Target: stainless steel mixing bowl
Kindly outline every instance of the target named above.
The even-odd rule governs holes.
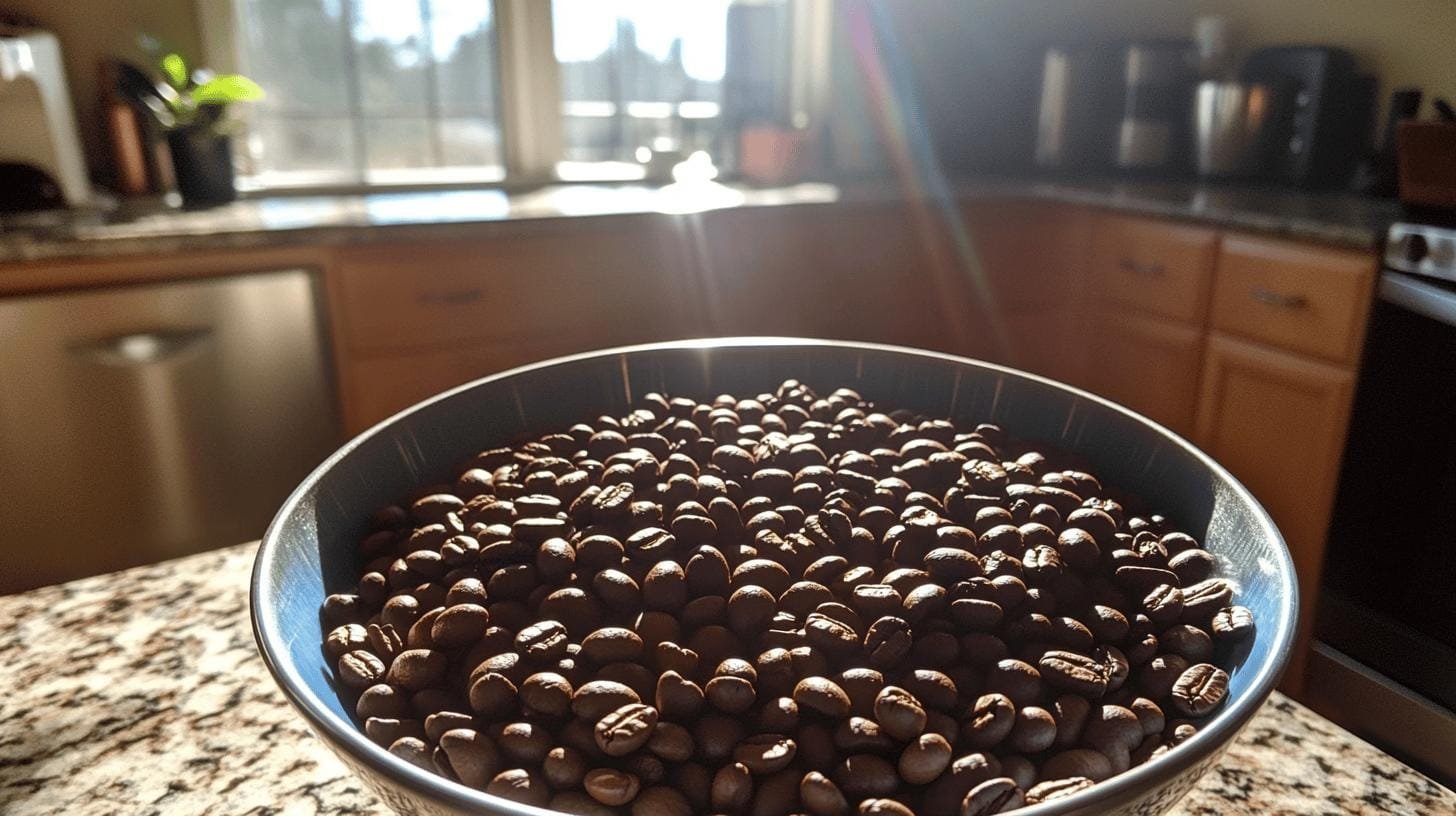
[[[416,405],[353,439],[314,471],[286,501],[266,533],[256,560],[251,593],[252,622],[261,655],[284,693],[319,737],[393,808],[404,814],[548,814],[468,788],[400,761],[364,737],[331,683],[332,670],[321,652],[320,603],[329,592],[350,591],[357,576],[353,552],[371,513],[420,485],[451,478],[461,458],[527,431],[547,432],[605,413],[622,414],[648,390],[706,398],[720,393],[757,394],[792,376],[822,390],[847,385],[886,405],[919,409],[964,423],[997,422],[1013,437],[1042,440],[1085,458],[1102,482],[1141,496],[1184,529],[1202,538],[1238,585],[1238,601],[1254,610],[1258,631],[1232,671],[1228,700],[1195,736],[1165,756],[1068,798],[1025,809],[1022,814],[1158,814],[1172,806],[1218,758],[1269,695],[1286,662],[1295,626],[1297,600],[1294,570],[1284,541],[1264,510],[1226,470],[1178,436],[1118,405],[1046,379],[965,358],[895,347],[808,340],[751,338],[679,342],[610,350],[548,361],[478,380]]]

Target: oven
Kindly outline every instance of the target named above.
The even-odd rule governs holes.
[[[1449,786],[1456,780],[1456,230],[1399,224],[1391,228],[1354,405],[1330,533],[1309,683],[1311,703]]]

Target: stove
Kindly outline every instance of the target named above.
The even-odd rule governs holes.
[[[1311,703],[1344,721],[1347,726],[1449,786],[1456,782],[1456,226],[1396,223],[1387,232],[1377,299],[1372,314],[1331,526],[1309,679]]]

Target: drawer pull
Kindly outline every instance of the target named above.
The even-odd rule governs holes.
[[[439,291],[431,291],[417,292],[416,301],[421,304],[456,305],[470,303],[482,300],[484,296],[483,290],[479,288]]]
[[[1250,295],[1254,300],[1267,305],[1284,308],[1303,308],[1309,303],[1304,296],[1280,293],[1261,287],[1255,287],[1250,290]]]
[[[1149,277],[1162,276],[1166,270],[1161,263],[1153,263],[1144,265],[1138,263],[1132,259],[1124,257],[1119,262],[1119,267],[1125,271],[1142,276]]]

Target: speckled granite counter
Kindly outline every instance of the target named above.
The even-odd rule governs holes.
[[[382,805],[309,732],[283,699],[256,654],[247,617],[247,589],[255,546],[242,546],[0,599],[0,684],[0,812],[14,816],[41,814],[354,814],[382,812]],[[1221,761],[1174,812],[1181,814],[1456,814],[1456,795],[1277,693]]]
[[[901,194],[893,182],[845,184],[806,183],[775,189],[748,188],[705,182],[654,187],[642,185],[559,185],[521,192],[487,189],[324,196],[282,196],[244,200],[208,210],[186,211],[155,205],[132,204],[115,210],[0,217],[0,263],[295,246],[329,246],[393,240],[429,239],[479,233],[532,221],[606,215],[680,215],[740,207],[873,203],[896,199]],[[1109,210],[1172,218],[1362,249],[1377,247],[1386,227],[1400,215],[1395,203],[1336,193],[1312,193],[1274,188],[1090,180],[1057,182],[1014,179],[957,183],[953,191],[957,197],[1020,196],[1081,204]]]

